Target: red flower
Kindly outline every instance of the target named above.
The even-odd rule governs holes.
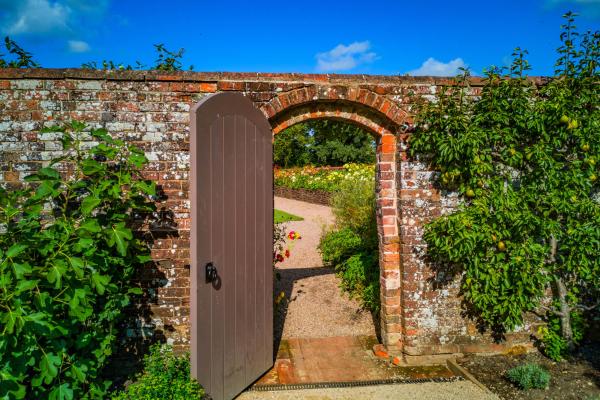
[[[295,238],[295,231],[290,231],[288,235],[289,239],[294,240]]]
[[[289,249],[286,249],[285,253],[285,257],[288,258],[290,257],[290,253]]]
[[[281,262],[284,261],[284,257],[280,254],[277,254],[277,262]]]

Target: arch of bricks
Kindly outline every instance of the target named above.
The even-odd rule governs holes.
[[[381,306],[380,320],[381,336],[384,344],[393,350],[401,350],[401,327],[398,322],[401,318],[398,301],[400,285],[400,241],[398,223],[397,187],[396,183],[397,169],[397,149],[396,136],[407,122],[408,113],[393,102],[371,90],[345,86],[311,85],[280,94],[260,107],[271,123],[275,135],[293,124],[312,119],[329,118],[341,120],[359,125],[372,133],[376,140],[376,183],[377,221],[379,241],[379,255]]]
[[[143,172],[145,178],[156,180],[167,197],[159,202],[158,208],[172,211],[173,222],[166,233],[175,231],[176,235],[165,234],[155,240],[151,251],[160,272],[143,277],[153,299],[150,317],[142,320],[128,332],[133,337],[160,330],[177,349],[184,350],[189,346],[189,229],[190,225],[189,182],[189,110],[192,105],[211,93],[237,90],[252,99],[268,118],[276,133],[298,122],[316,118],[335,118],[361,125],[373,133],[377,140],[377,183],[378,226],[380,245],[382,339],[392,351],[402,355],[407,362],[466,353],[503,351],[512,346],[529,343],[528,336],[536,328],[528,324],[501,343],[495,343],[489,335],[480,333],[474,322],[463,317],[457,281],[438,280],[424,257],[423,225],[456,206],[456,196],[441,193],[434,188],[427,166],[406,156],[408,134],[401,129],[410,120],[411,105],[415,97],[435,98],[440,86],[453,83],[450,79],[389,76],[187,72],[163,73],[152,71],[95,71],[76,69],[0,69],[0,184],[18,186],[25,176],[35,171],[60,153],[61,145],[56,135],[40,132],[43,127],[57,120],[79,119],[94,128],[103,127],[110,132],[144,149],[151,162]],[[471,82],[472,95],[478,94],[482,82],[474,78]]]

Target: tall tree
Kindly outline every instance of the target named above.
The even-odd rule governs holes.
[[[599,81],[600,32],[588,32],[580,36],[574,27],[574,15],[568,12],[561,36],[562,45],[558,50],[556,76],[544,85],[537,85],[525,75],[529,68],[524,51],[517,49],[509,71],[492,68],[487,73],[480,97],[470,97],[466,74],[440,94],[437,102],[421,104],[416,120],[416,130],[410,141],[412,154],[430,162],[440,173],[437,182],[443,190],[460,192],[463,202],[454,213],[435,220],[426,226],[425,235],[429,255],[445,273],[449,271],[462,274],[462,290],[468,304],[484,323],[501,333],[523,324],[526,312],[533,312],[543,316],[550,324],[542,339],[547,347],[571,349],[582,336],[577,323],[584,313],[598,306],[600,296],[600,188],[597,177],[600,154],[600,100]],[[550,302],[545,302],[547,291],[554,293]]]

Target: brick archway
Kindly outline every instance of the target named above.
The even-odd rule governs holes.
[[[372,133],[376,141],[376,210],[379,246],[380,288],[381,310],[380,314],[382,342],[393,351],[402,351],[402,338],[400,296],[401,286],[399,209],[397,200],[399,188],[397,184],[399,168],[397,137],[406,121],[407,112],[374,92],[350,87],[310,86],[278,95],[260,108],[268,118],[275,134],[295,124],[312,119],[335,119],[358,125]]]

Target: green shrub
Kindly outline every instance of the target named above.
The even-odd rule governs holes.
[[[551,376],[547,370],[536,364],[531,363],[523,365],[510,369],[507,373],[507,378],[521,389],[526,390],[533,388],[540,389],[544,389],[548,387]]]
[[[567,340],[561,336],[561,328],[560,319],[555,316],[551,316],[546,325],[539,328],[538,332],[540,339],[542,352],[548,357],[555,361],[560,361],[569,353],[569,344]],[[571,319],[571,326],[573,333],[573,343],[577,346],[583,338],[586,327],[586,320],[581,312],[572,312],[570,317]]]
[[[376,210],[375,189],[375,184],[374,179],[370,180],[346,180],[341,183],[338,191],[331,198],[333,213],[335,216],[337,225],[344,228],[349,228],[363,237],[363,239],[369,240],[375,238],[377,231],[375,214]]]
[[[8,190],[0,187],[0,318],[0,398],[58,399],[103,398],[110,383],[102,378],[101,371],[112,352],[117,335],[116,327],[123,317],[123,310],[130,302],[130,294],[141,294],[141,289],[132,287],[131,280],[137,268],[150,259],[148,244],[134,237],[130,227],[135,216],[139,223],[156,208],[149,198],[155,194],[155,184],[140,177],[139,170],[147,161],[142,151],[119,140],[114,140],[102,129],[84,133],[85,125],[76,121],[51,131],[62,139],[65,156],[27,178],[25,186]],[[84,138],[91,138],[99,143],[87,151],[81,143]]]
[[[349,228],[342,228],[344,229],[326,232],[322,237],[318,248],[322,256],[323,262],[331,266],[335,267],[351,256],[361,251],[364,247],[363,242],[360,236]]]
[[[359,298],[363,307],[377,313],[380,307],[379,290],[379,278],[378,255],[376,250],[371,252],[362,252],[354,254],[336,267],[338,274],[341,278],[341,288],[350,293],[350,296]]]
[[[340,185],[340,189],[333,197],[332,202],[333,212],[336,217],[336,229],[323,233],[319,246],[323,261],[327,264],[333,266],[341,280],[340,288],[349,293],[350,297],[360,299],[362,306],[373,312],[378,312],[380,307],[379,290],[378,241],[375,213],[375,188],[372,180],[359,180],[355,181],[347,180]]]
[[[199,399],[204,396],[204,392],[197,381],[190,379],[190,369],[189,354],[178,356],[174,354],[171,347],[166,345],[155,344],[151,347],[150,352],[144,359],[144,371],[137,377],[137,381],[128,386],[125,390],[117,393],[111,398],[115,400],[184,400]]]

